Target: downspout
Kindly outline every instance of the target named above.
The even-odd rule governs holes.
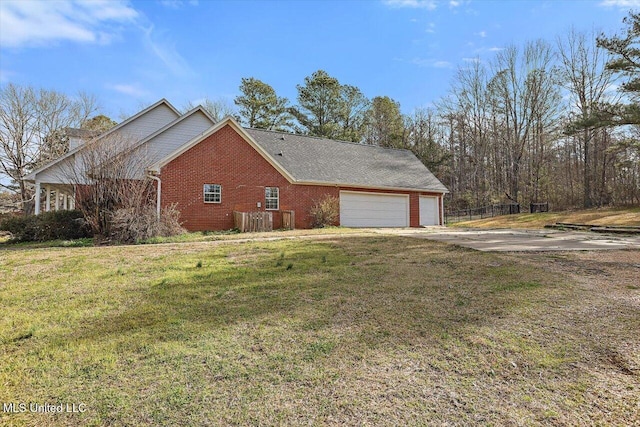
[[[161,212],[161,179],[152,173],[150,171],[147,176],[152,179],[156,181],[157,181],[157,199],[156,204],[157,202],[156,210],[157,208],[156,216],[157,214],[157,219],[160,220]]]

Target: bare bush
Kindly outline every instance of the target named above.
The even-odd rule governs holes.
[[[154,237],[160,236],[165,237],[184,233],[185,229],[181,227],[179,220],[180,212],[176,209],[174,205],[163,209],[158,219],[155,207],[147,204],[139,207],[132,207],[117,209],[112,216],[110,229],[112,238],[118,242],[127,243],[136,243]]]
[[[144,149],[135,146],[134,141],[122,135],[115,134],[88,142],[76,155],[65,172],[69,180],[75,185],[77,198],[76,206],[84,215],[87,222],[98,239],[127,243],[135,242],[157,236],[166,236],[185,232],[179,222],[179,213],[174,205],[158,212],[156,202],[156,188],[153,180],[146,173],[146,166],[154,161]]]
[[[336,225],[339,215],[340,207],[339,200],[337,197],[329,195],[325,195],[321,200],[315,201],[310,210],[310,214],[312,218],[312,224],[314,228],[319,228],[327,226]]]

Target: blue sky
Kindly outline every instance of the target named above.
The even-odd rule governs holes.
[[[640,0],[555,1],[404,0],[372,1],[227,1],[188,0],[140,1],[23,1],[0,0],[0,85],[12,83],[58,90],[71,95],[83,90],[98,96],[104,113],[118,120],[164,97],[178,108],[206,97],[213,99],[223,98],[232,104],[242,77],[255,77],[273,86],[277,93],[295,103],[297,85],[316,70],[323,69],[343,83],[357,86],[369,97],[385,95],[399,101],[404,113],[429,105],[445,95],[457,68],[474,58],[488,62],[496,51],[510,44],[521,46],[527,41],[542,38],[552,41],[573,26],[578,30],[614,33],[622,31],[622,19],[630,9],[640,10]]]

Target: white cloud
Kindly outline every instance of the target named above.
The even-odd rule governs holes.
[[[115,26],[123,23],[133,23],[140,14],[125,2],[118,0],[98,0],[88,1],[74,0],[52,1],[23,1],[1,0],[0,5],[0,47],[42,46],[65,40],[83,43],[108,43],[114,37],[118,30]]]
[[[600,6],[607,7],[633,8],[640,7],[640,0],[604,0],[599,3]]]
[[[446,61],[435,61],[432,66],[436,68],[452,68],[453,66],[450,62]]]
[[[1,69],[0,70],[0,83],[2,84],[7,83],[17,74],[14,72],[9,70]]]
[[[159,2],[162,6],[173,9],[177,9],[181,8],[184,4],[181,0],[163,0]]]
[[[477,57],[473,57],[475,58],[462,58],[462,61],[465,62],[475,63],[479,63],[482,61]]]
[[[383,3],[390,7],[397,8],[423,8],[429,10],[434,10],[437,8],[437,4],[435,0],[384,0]]]
[[[461,2],[456,0],[450,0],[449,5],[452,9],[453,8],[460,6]]]
[[[147,29],[144,29],[144,43],[147,49],[154,55],[175,75],[184,76],[194,74],[184,58],[180,54],[177,50],[173,42],[165,38],[161,32],[154,31],[154,27],[152,26]]]
[[[431,22],[429,23],[428,23],[427,27],[425,31],[425,32],[430,33],[435,33],[435,23]]]
[[[198,6],[198,0],[191,0],[187,1],[183,0],[161,0],[160,3],[162,6],[173,9],[179,9],[185,6],[185,5],[194,6]]]
[[[487,47],[483,46],[477,48],[473,50],[473,53],[477,55],[483,55],[487,53],[487,52],[491,52],[493,53],[502,51],[506,48],[493,46],[494,47]],[[469,46],[473,46],[472,42]]]
[[[449,61],[430,59],[420,58],[416,57],[418,58],[414,58],[409,62],[420,67],[431,68],[453,68],[453,66]]]
[[[487,35],[486,31],[481,31],[475,34],[482,38],[488,37],[487,36]]]
[[[128,95],[134,97],[143,97],[148,94],[145,90],[141,89],[137,84],[114,84],[107,87],[118,92],[122,94]]]

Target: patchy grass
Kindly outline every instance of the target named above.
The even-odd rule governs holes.
[[[155,237],[142,242],[142,244],[173,243],[203,242],[231,240],[247,240],[269,238],[291,238],[322,235],[338,235],[360,233],[360,231],[356,229],[337,227],[326,227],[315,229],[283,230],[275,230],[271,232],[247,233],[241,233],[236,230],[214,231],[194,232],[186,233],[181,235],[168,237]]]
[[[609,252],[611,259],[581,259],[582,254],[525,255],[482,253],[419,239],[385,236],[354,235],[324,235],[322,240],[286,240],[237,243],[223,242],[80,248],[27,248],[0,252],[0,402],[83,403],[83,414],[0,413],[1,425],[293,425],[324,424],[347,425],[486,424],[500,425],[597,424],[630,425],[638,420],[640,400],[640,327],[638,290],[633,288],[640,251]]]
[[[7,237],[4,241],[0,239],[0,251],[12,249],[21,250],[41,248],[70,247],[89,247],[94,246],[94,238],[84,238],[68,240],[60,240],[60,239],[41,242],[21,242],[17,243],[12,241]]]
[[[506,228],[537,229],[544,228],[545,225],[561,222],[580,224],[607,225],[615,225],[619,226],[623,225],[640,226],[640,207],[634,208],[619,209],[613,208],[602,208],[576,211],[554,212],[544,213],[507,215],[477,220],[460,222],[449,225],[451,227],[496,228]]]

